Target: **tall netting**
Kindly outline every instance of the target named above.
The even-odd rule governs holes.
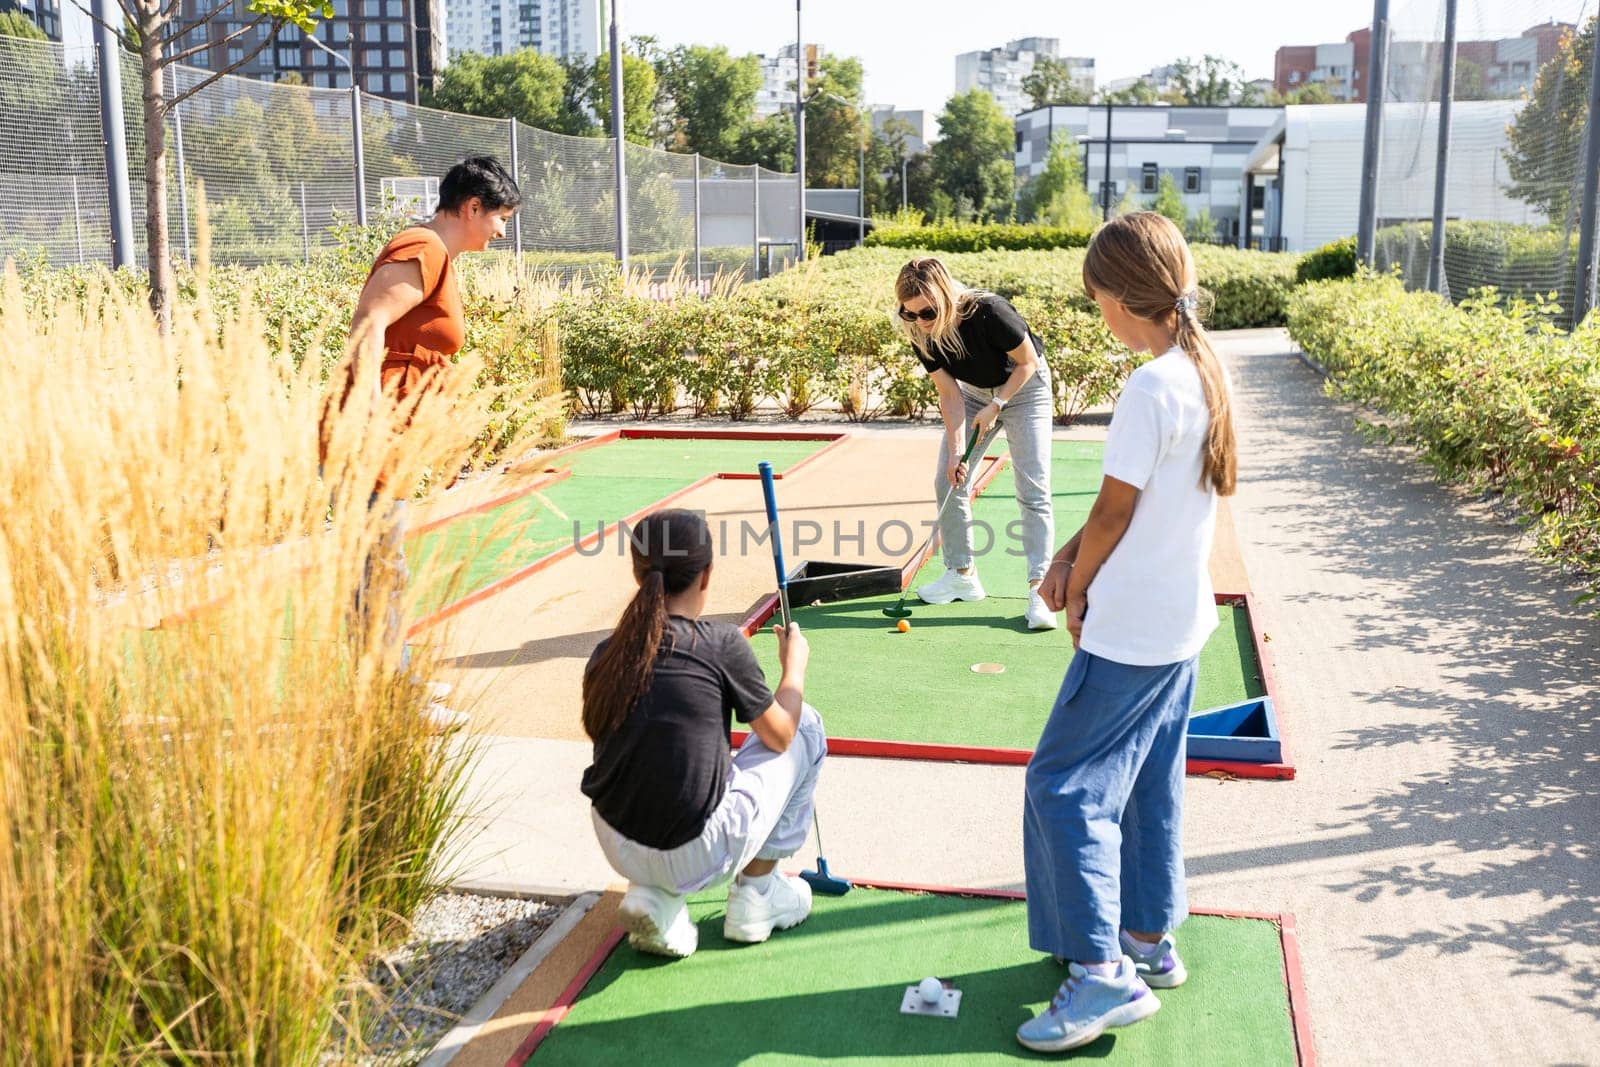
[[[1584,148],[1596,0],[1508,0],[1497,4],[1458,3],[1453,107],[1444,193],[1445,234],[1441,286],[1456,301],[1483,285],[1526,297],[1554,293],[1563,309],[1573,306],[1584,168]],[[1379,224],[1373,252],[1380,269],[1399,268],[1410,287],[1428,286],[1440,124],[1440,93],[1446,22],[1446,0],[1406,0],[1393,6],[1376,203]]]
[[[96,77],[93,67],[86,63],[70,65],[61,45],[0,36],[0,259],[35,256],[52,263],[110,262],[110,229]]]
[[[168,98],[200,88],[170,111],[164,124],[169,241],[174,261],[191,260],[196,251],[200,182],[204,183],[213,261],[252,264],[305,261],[338,241],[338,228],[357,216],[351,91],[269,83],[230,75],[212,81],[210,72],[179,65],[164,72]],[[428,217],[436,207],[439,181],[454,164],[467,156],[490,155],[513,167],[525,199],[503,246],[529,269],[570,272],[614,263],[617,247],[614,143],[610,139],[563,136],[513,122],[437,111],[363,94],[359,97],[366,206],[370,220]],[[98,80],[92,61],[70,64],[60,46],[0,37],[0,256],[37,256],[52,264],[110,261],[110,216],[101,137]],[[629,253],[636,265],[664,275],[679,264],[693,272],[699,247],[702,275],[770,273],[793,261],[798,229],[794,176],[734,165],[627,144]],[[138,57],[124,54],[121,69],[136,261],[146,263],[145,145]]]

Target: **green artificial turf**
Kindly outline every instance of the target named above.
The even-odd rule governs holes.
[[[1005,540],[1006,526],[1018,518],[1011,464],[1007,464],[973,503],[974,520],[986,522],[997,533],[996,548],[984,554],[985,536],[976,535],[977,568],[990,596],[982,602],[929,606],[916,599],[915,587],[940,576],[945,568],[937,550],[913,581],[904,606],[912,611],[909,632],[901,634],[881,610],[897,603],[899,596],[882,596],[793,609],[812,649],[805,696],[820,712],[831,737],[1032,750],[1037,742],[1073,653],[1066,630],[1028,631],[1024,618],[1028,573],[1019,542]],[[1195,712],[1265,695],[1245,610],[1218,606],[1219,625],[1200,655]],[[1099,489],[1103,445],[1099,442],[1057,442],[1053,445],[1052,492],[1058,546],[1082,524]],[[774,638],[769,629],[752,640],[763,667],[774,684],[779,675]],[[977,663],[1000,663],[1005,672],[986,676],[970,670]]]
[[[418,595],[418,614],[429,614],[596,532],[601,523],[611,524],[713,473],[755,472],[758,461],[768,460],[779,473],[830,444],[819,440],[746,441],[742,440],[629,438],[551,459],[551,468],[572,468],[572,476],[483,513],[466,516],[407,540],[406,550],[413,573],[430,573],[433,577]],[[623,542],[610,532],[599,550],[615,553]],[[752,500],[760,504],[760,486],[752,486]]]
[[[880,610],[898,599],[888,595],[793,609],[811,649],[804,696],[819,712],[832,737],[1032,750],[1047,719],[1073,653],[1066,629],[1030,632],[1021,617],[1021,602],[990,597],[983,602],[930,606],[907,600],[915,612],[904,634]],[[1195,712],[1265,695],[1244,609],[1218,606],[1220,624],[1201,653],[1194,708]],[[775,638],[767,628],[751,640],[771,683],[779,677]],[[1001,663],[1006,669],[1000,674],[975,674],[970,668],[977,663]]]
[[[817,896],[808,921],[755,947],[731,944],[720,935],[726,893],[711,890],[690,903],[699,927],[699,951],[680,962],[642,955],[622,942],[586,986],[569,1015],[553,1029],[529,1061],[537,1067],[645,1063],[662,1067],[738,1064],[980,1064],[1049,1059],[1024,1049],[1013,1039],[1016,1026],[1042,1009],[1065,970],[1028,946],[1024,903],[856,888],[842,898]],[[1109,1032],[1073,1056],[1145,1064],[1293,1064],[1296,1057],[1279,930],[1268,920],[1194,916],[1178,929],[1178,943],[1191,976],[1183,988],[1157,992],[1162,1008],[1146,1022]],[[951,982],[964,994],[957,1019],[905,1016],[898,1011],[905,989],[931,974]]]

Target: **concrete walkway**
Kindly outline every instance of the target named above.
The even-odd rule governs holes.
[[[1350,411],[1329,401],[1278,330],[1219,335],[1237,382],[1242,463],[1233,517],[1264,629],[1270,636],[1298,780],[1281,783],[1188,779],[1187,853],[1194,906],[1296,914],[1318,1054],[1324,1062],[1600,1063],[1600,727],[1600,623],[1568,605],[1575,590],[1550,568],[1529,560],[1517,528],[1433,480],[1405,451],[1362,443]],[[950,885],[1021,887],[1021,769],[835,758],[822,776],[819,804],[831,867],[846,875]],[[460,858],[461,881],[569,893],[615,882],[595,847],[577,781],[590,756],[584,742],[478,736],[474,831]]]

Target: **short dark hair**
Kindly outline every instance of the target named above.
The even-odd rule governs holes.
[[[519,207],[522,198],[519,188],[510,173],[492,156],[468,157],[451,168],[440,184],[438,210],[455,213],[473,197],[478,198],[485,209],[489,211]]]

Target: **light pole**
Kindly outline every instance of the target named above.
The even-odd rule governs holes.
[[[807,241],[805,203],[806,178],[805,157],[805,91],[806,69],[804,50],[802,22],[802,0],[796,0],[796,141],[797,198],[798,222],[798,261],[805,262]]]
[[[313,30],[303,34],[311,43],[346,66],[350,76],[352,95],[351,99],[354,170],[354,179],[356,187],[356,221],[358,226],[365,227],[367,222],[366,190],[360,90],[353,64],[355,41],[353,35],[347,42],[351,53],[348,58],[340,54],[318,39]]]
[[[610,64],[611,114],[615,147],[615,207],[617,242],[617,257],[621,274],[625,279],[629,270],[628,256],[629,242],[628,238],[627,193],[625,158],[624,104],[623,100],[624,82],[622,63],[620,17],[620,0],[610,0]]]
[[[1105,153],[1101,191],[1102,209],[1102,222],[1108,222],[1110,218],[1112,191],[1110,176],[1111,169],[1112,126],[1113,105],[1108,99],[1105,105]]]

